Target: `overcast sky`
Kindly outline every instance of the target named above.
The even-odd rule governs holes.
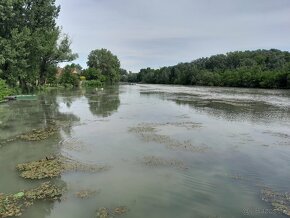
[[[141,68],[149,67],[156,68],[164,66],[174,65],[180,62],[186,62],[198,58],[231,51],[240,50],[268,49],[273,48],[290,51],[290,0],[69,0],[57,0],[57,4],[61,4],[61,12],[57,23],[63,27],[63,31],[71,36],[73,50],[79,54],[79,59],[75,61],[85,67],[89,52],[94,49],[107,48],[119,57],[123,68],[136,72]]]

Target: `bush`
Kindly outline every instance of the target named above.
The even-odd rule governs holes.
[[[70,66],[66,66],[64,69],[64,73],[61,75],[59,83],[64,86],[67,87],[78,87],[79,85],[80,79],[79,81],[79,76],[75,74],[72,73],[72,70]]]
[[[13,94],[14,92],[13,90],[9,88],[5,81],[0,79],[0,101],[4,99],[4,97],[8,96]]]
[[[101,81],[97,80],[90,80],[88,81],[84,81],[83,84],[85,87],[102,87],[103,85],[103,83]]]
[[[83,81],[87,80],[86,79],[86,77],[84,76],[80,76],[80,80]]]

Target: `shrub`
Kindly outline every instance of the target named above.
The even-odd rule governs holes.
[[[59,83],[64,86],[67,87],[78,87],[79,85],[79,76],[75,74],[72,73],[72,70],[70,66],[66,66],[64,69],[64,73],[61,75]]]
[[[102,87],[103,85],[103,83],[101,81],[97,80],[90,80],[88,81],[84,81],[83,85],[86,87]]]
[[[5,81],[0,79],[0,101],[4,99],[4,97],[8,96],[13,94],[14,92],[13,90],[9,88]]]

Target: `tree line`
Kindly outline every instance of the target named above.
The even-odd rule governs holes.
[[[289,52],[273,49],[269,50],[239,51],[216,55],[206,58],[201,58],[188,63],[180,63],[174,66],[167,67],[163,67],[159,69],[150,69],[152,68],[141,69],[138,74],[128,73],[122,76],[122,81],[147,83],[156,84],[169,84],[190,85],[213,86],[241,87],[260,88],[290,88],[290,54]]]

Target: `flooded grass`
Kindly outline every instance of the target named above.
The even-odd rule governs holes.
[[[194,152],[205,152],[209,150],[209,147],[205,146],[195,146],[189,141],[181,141],[174,139],[167,135],[159,134],[158,132],[163,128],[161,127],[166,127],[171,126],[179,128],[185,128],[188,130],[196,129],[201,127],[201,124],[197,123],[189,122],[168,122],[166,123],[142,123],[137,126],[138,127],[133,127],[129,128],[129,132],[131,132],[137,134],[143,141],[148,142],[153,142],[166,145],[168,148],[187,151]]]
[[[82,190],[75,193],[75,196],[78,198],[83,199],[87,199],[92,197],[101,191],[91,190],[87,189],[89,190]]]
[[[49,182],[44,182],[46,183],[42,183],[39,187],[32,189],[24,191],[19,192],[15,194],[1,194],[0,192],[0,217],[10,217],[21,216],[23,211],[27,208],[31,206],[35,202],[39,200],[48,200],[52,201],[56,200],[60,200],[61,197],[64,191],[64,189],[56,186],[52,184]]]
[[[120,216],[125,214],[129,211],[127,207],[123,206],[119,206],[121,207],[112,208],[114,209],[103,208],[99,208],[96,213],[96,218],[109,218],[117,216]]]
[[[58,127],[52,126],[42,129],[35,129],[28,133],[23,134],[18,137],[16,138],[18,138],[25,141],[39,141],[44,140],[52,136],[58,132]]]
[[[171,167],[181,169],[187,169],[184,162],[179,160],[173,159],[168,159],[160,157],[154,156],[147,156],[143,158],[141,162],[147,166],[152,167]]]
[[[2,176],[0,183],[0,198],[0,217],[8,217],[23,216],[23,218],[58,217],[89,217],[141,217],[219,217],[228,218],[248,216],[254,217],[279,218],[289,216],[290,198],[289,193],[276,192],[272,190],[282,190],[289,191],[289,166],[290,161],[289,146],[274,146],[288,144],[290,139],[289,132],[289,92],[284,90],[276,91],[233,89],[169,86],[118,86],[113,93],[96,91],[89,93],[85,90],[43,94],[42,98],[33,102],[16,102],[0,107],[0,144],[7,145],[0,148],[0,171]],[[276,189],[264,188],[265,184],[270,184]],[[143,91],[149,90],[148,94],[139,94]],[[250,213],[241,214],[248,209]],[[260,214],[266,211],[272,214]]]
[[[290,216],[290,194],[288,193],[283,193],[275,192],[271,189],[267,188],[268,189],[263,189],[261,192],[262,196],[262,200],[266,202],[270,203],[274,210],[274,211],[279,212],[285,215]]]
[[[64,173],[75,171],[94,173],[108,170],[109,168],[108,166],[92,165],[84,164],[61,156],[57,157],[47,157],[43,159],[27,163],[19,164],[17,165],[16,169],[21,172],[20,176],[27,179],[40,179],[57,177]]]

